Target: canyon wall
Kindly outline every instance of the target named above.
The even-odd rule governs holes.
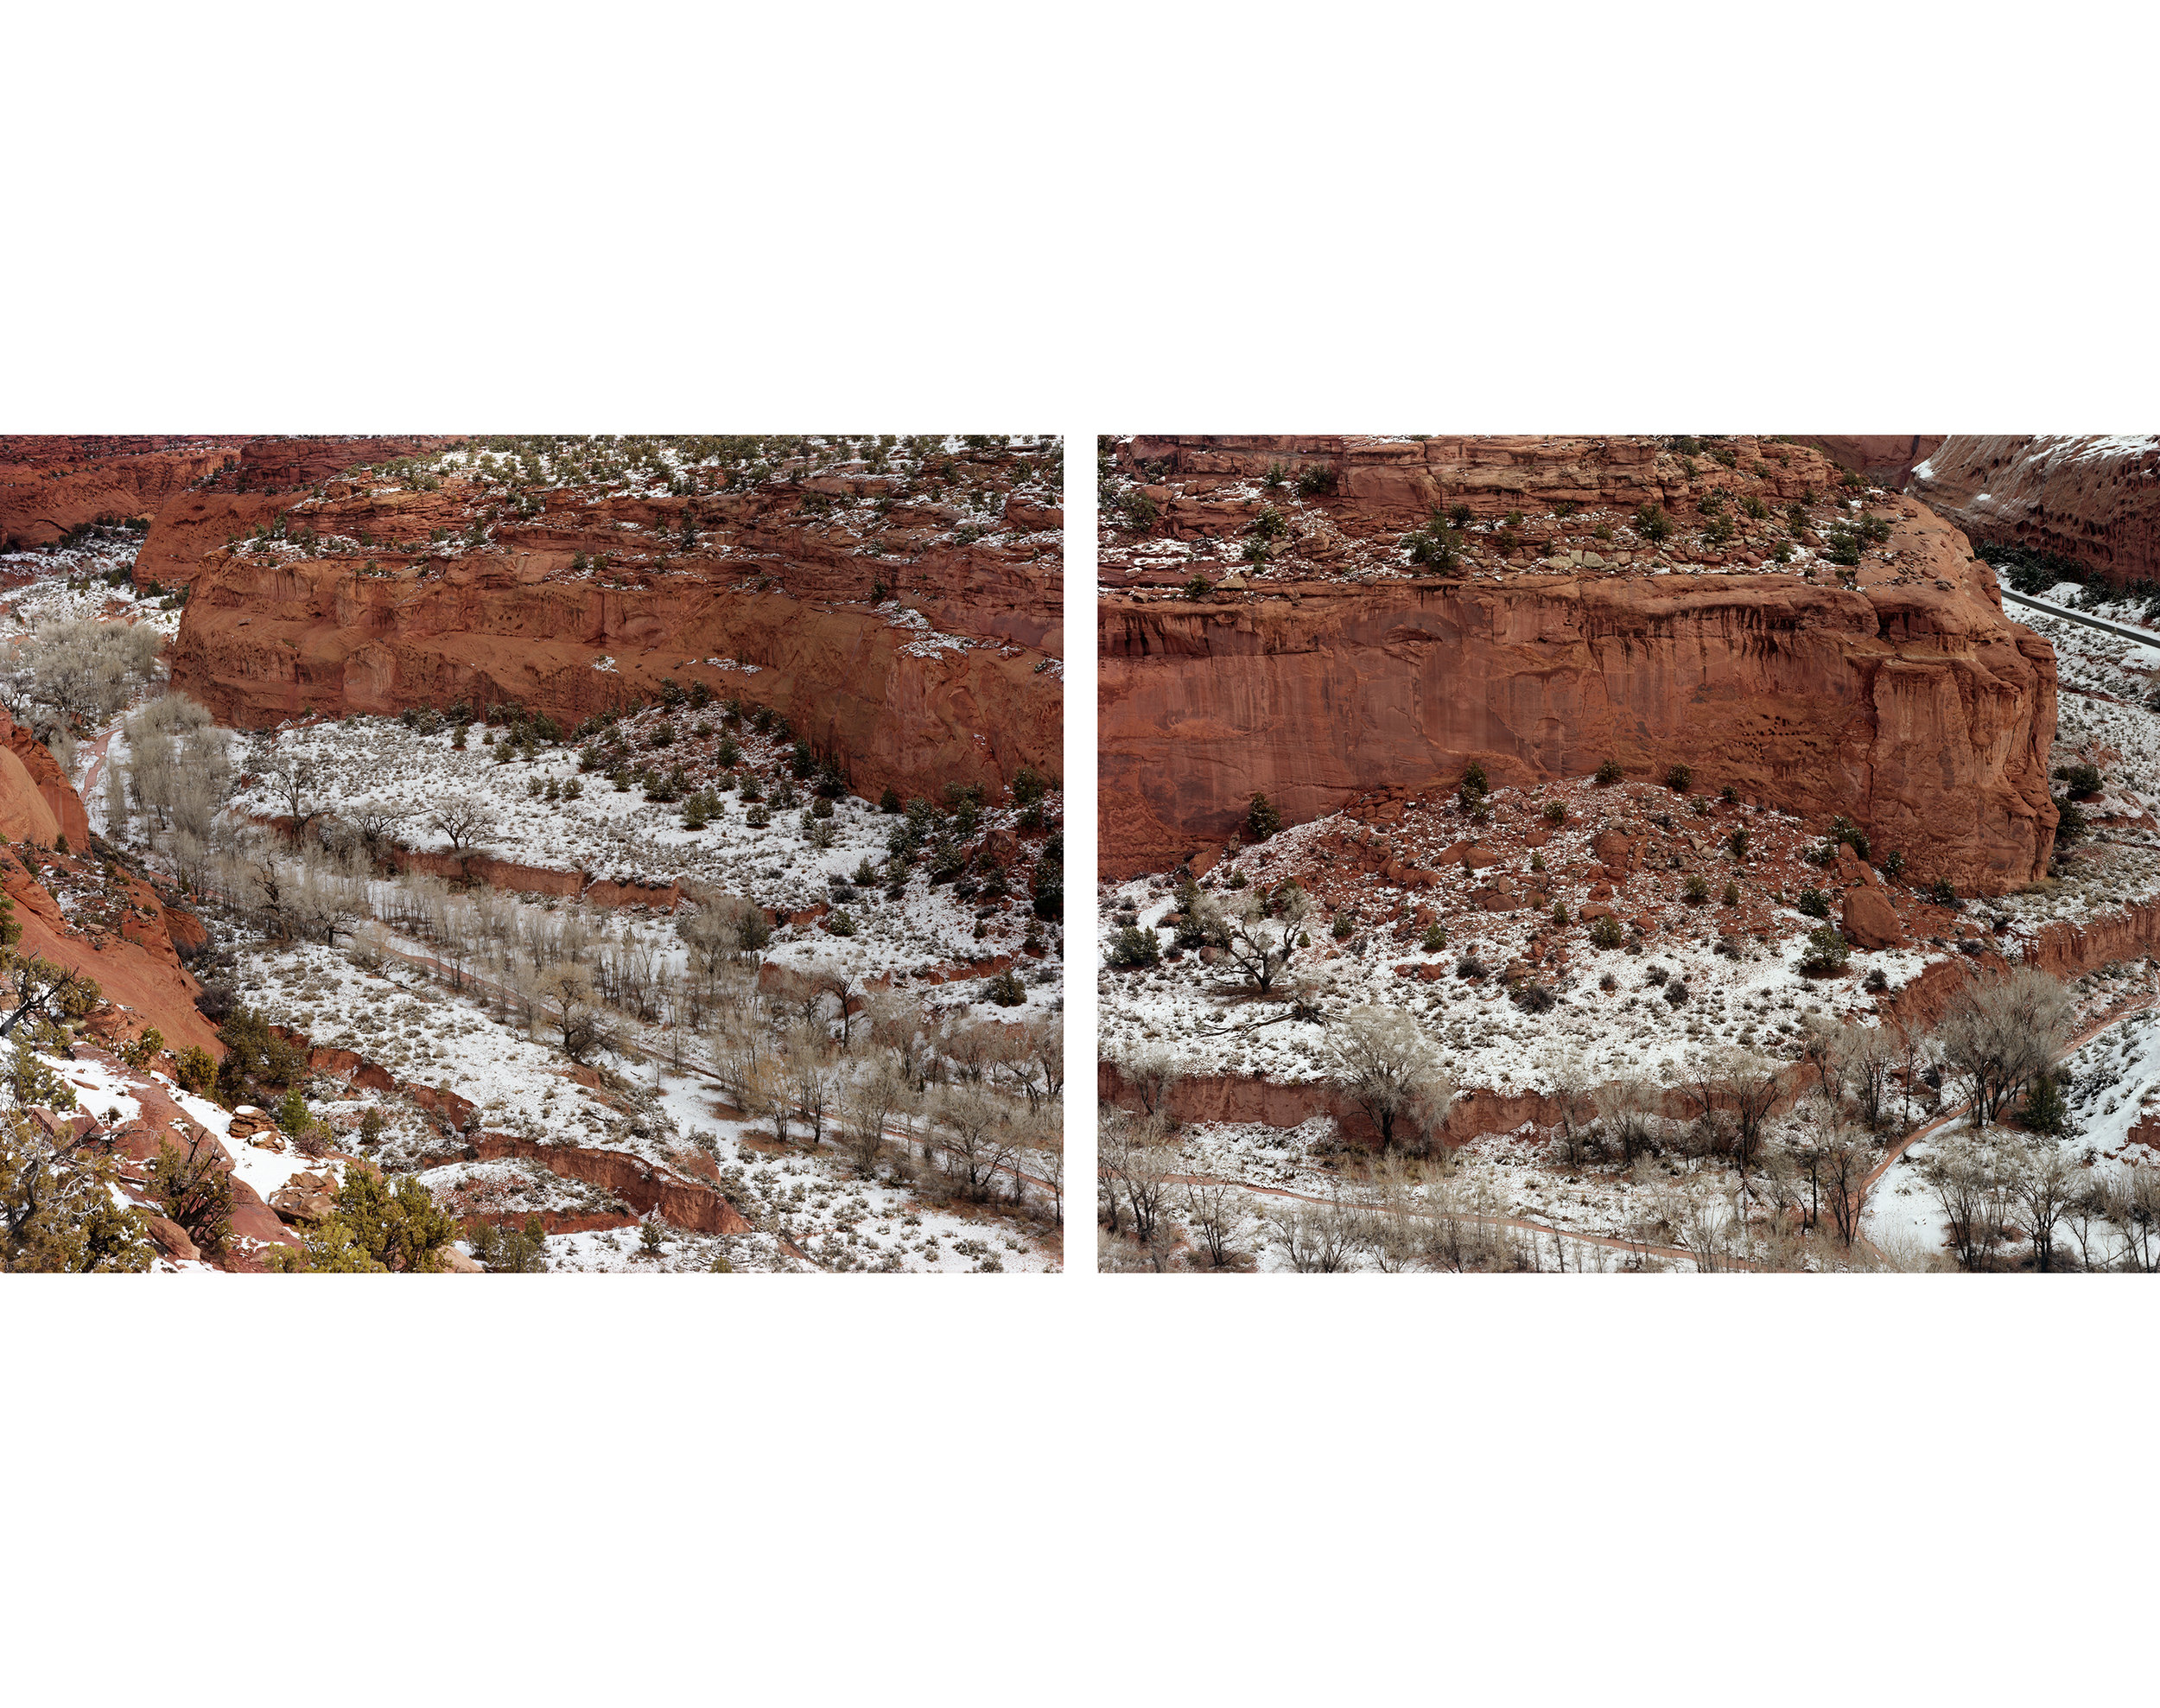
[[[102,454],[109,445],[134,445],[135,440],[71,438],[56,441],[0,440],[0,550],[48,545],[59,541],[73,528],[107,517],[133,518],[153,515],[175,496],[221,470],[232,454],[229,448],[191,441],[177,448]]]
[[[1334,812],[1374,791],[1451,791],[1475,759],[1496,787],[1591,773],[1609,758],[1636,777],[1688,765],[1696,791],[1735,787],[1744,797],[1820,819],[1843,813],[1922,877],[1947,876],[1966,893],[1998,893],[2045,873],[2055,821],[2046,776],[2055,720],[2055,657],[2047,643],[2004,617],[1993,577],[1958,532],[1910,499],[1878,502],[1890,533],[1847,584],[1747,571],[1754,560],[1671,544],[1621,564],[1548,532],[1480,573],[1409,581],[1398,570],[1303,579],[1278,562],[1267,580],[1229,579],[1209,598],[1107,594],[1099,605],[1100,853],[1105,876],[1166,869],[1236,834],[1256,791],[1293,823]],[[1269,461],[1325,460],[1335,475],[1327,537],[1285,548],[1290,564],[1444,503],[1478,513],[1595,505],[1606,516],[1653,500],[1681,508],[1701,482],[1654,441],[1361,441],[1256,437],[1248,441],[1133,440],[1133,464],[1165,481],[1166,526],[1197,499],[1178,479],[1244,477]],[[1765,443],[1738,449],[1741,492],[1825,491],[1833,473],[1816,454]],[[1527,522],[1526,533],[1579,524]]]
[[[1996,436],[1953,435],[1915,472],[1908,490],[1979,543],[2062,556],[2087,566],[2113,584],[2160,578],[2160,435]]]
[[[226,723],[247,728],[306,715],[394,713],[408,707],[516,703],[572,727],[591,715],[653,699],[666,678],[774,707],[812,744],[844,758],[856,792],[934,796],[949,782],[1001,789],[1025,765],[1053,777],[1062,771],[1062,554],[1058,544],[940,543],[958,511],[880,533],[881,556],[864,554],[858,537],[823,520],[829,498],[874,499],[890,481],[828,475],[756,491],[648,497],[569,487],[548,492],[537,516],[505,516],[455,479],[429,492],[331,479],[321,498],[218,492],[190,494],[160,513],[137,561],[137,582],[187,583],[191,590],[172,656],[173,681]],[[228,543],[277,518],[333,544]],[[1053,528],[1062,517],[1046,510],[1029,519]],[[486,539],[465,544],[476,521]]]
[[[1915,469],[1944,442],[1945,435],[1792,435],[1794,442],[1819,450],[1840,467],[1859,473],[1877,485],[1896,492],[1904,489]]]

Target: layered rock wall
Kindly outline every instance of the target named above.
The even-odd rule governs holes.
[[[1293,823],[1340,810],[1374,791],[1451,791],[1475,759],[1496,787],[1590,773],[1610,758],[1636,777],[1689,765],[1697,791],[1722,789],[1809,816],[1849,816],[1881,850],[1902,850],[1916,874],[1947,877],[1965,892],[1999,893],[2044,873],[2056,822],[2046,778],[2055,718],[2055,657],[2047,643],[2004,617],[1992,575],[1954,530],[1909,499],[1883,505],[1889,543],[1846,587],[1785,574],[1733,574],[1700,562],[1648,572],[1575,569],[1559,557],[1473,577],[1268,581],[1203,600],[1109,595],[1100,604],[1101,854],[1106,876],[1166,868],[1236,833],[1257,791]],[[1275,441],[1132,441],[1133,456],[1183,468],[1325,456],[1337,473],[1331,514],[1369,525],[1391,507],[1648,503],[1679,473],[1651,442]],[[1806,452],[1762,481],[1818,480],[1823,464]]]
[[[2160,435],[1996,436],[1953,435],[1915,472],[1908,490],[1979,543],[2062,556],[2087,567],[2114,584],[2160,578]]]

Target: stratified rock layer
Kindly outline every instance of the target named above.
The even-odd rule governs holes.
[[[140,441],[92,438],[35,439],[0,440],[0,550],[52,544],[79,525],[110,517],[133,518],[152,516],[170,498],[221,470],[233,454],[226,448],[190,441],[171,449],[134,449]]]
[[[2160,435],[2011,436],[1953,435],[1915,473],[1908,490],[1981,543],[2058,555],[2089,567],[2115,584],[2160,577]]]
[[[1793,435],[1796,443],[1818,449],[1839,467],[1858,473],[1877,484],[1893,490],[1903,490],[1914,469],[1945,441],[1945,435],[1903,434],[1871,435]]]
[[[1061,547],[1046,534],[1023,548],[937,543],[950,518],[880,537],[885,556],[863,556],[855,537],[825,524],[815,501],[851,486],[868,496],[887,483],[826,475],[765,491],[655,498],[553,491],[539,516],[489,523],[484,545],[437,547],[435,540],[466,537],[480,500],[456,479],[431,492],[384,489],[370,479],[330,479],[321,498],[191,492],[161,511],[137,561],[137,582],[187,583],[191,593],[173,653],[173,681],[228,724],[257,727],[297,716],[513,703],[572,727],[589,715],[650,701],[668,680],[774,707],[812,744],[842,759],[857,792],[935,795],[950,782],[1001,788],[1025,765],[1050,775],[1062,771]],[[236,550],[233,543],[278,520],[340,544]],[[911,610],[872,604],[886,581]],[[1058,512],[1045,510],[1026,525],[1058,526]]]
[[[1688,765],[1694,791],[1722,789],[1811,816],[1849,816],[1880,851],[1903,851],[1915,875],[1947,877],[1964,892],[2000,892],[2044,873],[2055,827],[2045,765],[2056,720],[2053,649],[2004,615],[1993,577],[1958,533],[1909,499],[1877,502],[1890,536],[1843,587],[1784,574],[1731,574],[1713,562],[1616,572],[1572,568],[1557,557],[1471,579],[1272,581],[1201,602],[1109,594],[1100,604],[1101,857],[1107,876],[1167,868],[1238,833],[1256,791],[1293,823],[1330,813],[1378,791],[1451,791],[1477,759],[1495,786],[1590,773],[1609,758],[1637,778]],[[1325,459],[1336,472],[1330,519],[1350,530],[1443,500],[1474,509],[1648,502],[1680,472],[1649,441],[1132,441],[1133,457],[1195,473],[1248,473],[1259,459]],[[1757,476],[1765,486],[1807,477],[1796,464]]]

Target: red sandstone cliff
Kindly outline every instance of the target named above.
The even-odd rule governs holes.
[[[813,742],[846,756],[857,791],[932,793],[951,780],[1000,786],[1026,765],[1051,774],[1062,770],[1062,550],[1038,532],[1023,546],[953,539],[958,510],[893,506],[868,556],[861,536],[827,518],[827,500],[884,498],[893,481],[816,475],[760,490],[645,498],[580,490],[550,491],[538,516],[505,514],[461,479],[425,492],[334,479],[321,499],[196,493],[161,513],[137,561],[137,581],[188,581],[193,589],[173,655],[174,681],[230,724],[255,727],[309,713],[392,712],[410,705],[513,702],[572,726],[594,713],[651,698],[665,676],[774,706]],[[227,541],[283,514],[286,529],[324,536],[329,547],[232,549]],[[869,604],[880,584],[920,615],[912,627]],[[465,535],[476,519],[487,529],[484,545],[435,547],[433,536]],[[1031,511],[1026,525],[1049,530],[1061,517]],[[994,483],[994,467],[969,466],[970,479]],[[924,644],[924,627],[956,638]]]
[[[2062,556],[2087,566],[2118,585],[2141,579],[2160,579],[2160,435],[1998,436],[1955,435],[1947,440],[1914,475],[1909,490],[1978,542]]]
[[[2003,615],[1992,576],[1954,530],[1909,499],[1877,505],[1891,532],[1846,587],[1768,573],[1744,538],[1728,549],[1583,551],[1572,523],[1525,519],[1522,539],[1447,576],[1413,582],[1369,550],[1396,519],[1459,501],[1478,514],[1591,505],[1605,514],[1656,501],[1683,513],[1707,478],[1772,499],[1826,486],[1831,471],[1814,453],[1741,441],[1733,472],[1689,476],[1652,441],[1278,440],[1133,440],[1132,465],[1164,480],[1163,527],[1239,532],[1256,505],[1193,495],[1177,478],[1242,481],[1270,462],[1325,461],[1336,489],[1285,549],[1287,562],[1312,557],[1312,580],[1286,568],[1201,602],[1111,594],[1100,605],[1101,858],[1107,875],[1164,868],[1236,832],[1256,790],[1295,822],[1335,810],[1372,789],[1446,790],[1478,759],[1496,785],[1588,773],[1610,757],[1636,776],[1689,765],[1696,790],[1722,788],[1813,816],[1846,813],[1881,846],[1970,892],[1998,892],[2044,873],[2056,821],[2045,780],[2056,710],[2053,649]],[[1317,579],[1347,562],[1359,579]]]
[[[133,518],[153,515],[171,498],[221,469],[232,453],[226,446],[192,441],[177,448],[101,454],[106,446],[136,441],[67,438],[56,441],[22,439],[0,441],[0,550],[51,544],[76,527],[106,517]]]
[[[1944,442],[1945,435],[1792,435],[1795,443],[1818,449],[1840,467],[1858,473],[1879,486],[1896,491],[1903,490],[1914,470]]]

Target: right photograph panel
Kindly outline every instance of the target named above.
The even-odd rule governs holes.
[[[2160,1053],[2150,1029],[2160,930],[2160,436],[1130,435],[1100,441],[1099,1266],[1175,1272],[2152,1272],[2160,1266]]]

